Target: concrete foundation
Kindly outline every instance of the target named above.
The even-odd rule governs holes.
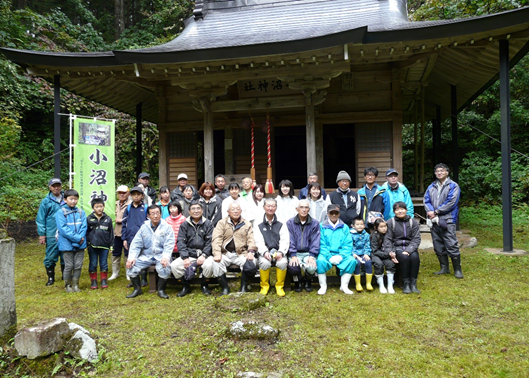
[[[497,255],[512,256],[525,256],[529,255],[529,252],[519,249],[515,249],[511,252],[506,252],[504,251],[500,248],[485,248],[486,251],[493,254]]]
[[[15,239],[2,239],[0,242],[0,346],[14,336],[16,332],[17,320],[16,313],[15,290]]]

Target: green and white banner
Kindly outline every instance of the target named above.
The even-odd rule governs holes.
[[[88,216],[92,211],[90,203],[93,198],[100,197],[105,201],[105,213],[114,219],[115,215],[115,137],[115,121],[102,120],[90,118],[83,118],[72,115],[73,125],[73,131],[74,159],[74,188],[78,191],[80,196],[78,206],[82,208]]]

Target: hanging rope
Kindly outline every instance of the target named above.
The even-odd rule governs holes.
[[[70,148],[68,147],[43,159],[26,167],[25,167],[18,171],[7,176],[0,178],[0,181],[2,181],[6,179],[32,167],[38,164],[55,156],[56,155],[68,150]]]
[[[256,184],[255,163],[255,148],[254,131],[254,127],[255,127],[253,118],[249,111],[249,114],[251,122],[251,171],[250,171],[252,182],[252,189],[254,188]]]
[[[271,147],[270,128],[270,124],[269,113],[268,110],[266,115],[267,135],[267,154],[268,160],[267,175],[267,179],[265,187],[265,192],[269,194],[274,192],[274,186],[272,180],[272,175],[271,152]]]

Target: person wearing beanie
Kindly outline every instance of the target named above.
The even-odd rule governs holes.
[[[338,187],[336,191],[329,194],[331,204],[337,204],[340,208],[340,218],[347,226],[351,226],[355,218],[363,215],[363,210],[364,204],[357,192],[350,190],[351,178],[346,171],[340,171],[337,176],[336,180]]]

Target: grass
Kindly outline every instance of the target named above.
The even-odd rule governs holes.
[[[418,284],[421,295],[404,295],[397,289],[396,295],[382,295],[377,291],[346,296],[333,286],[324,297],[313,293],[288,293],[285,298],[278,298],[272,288],[268,296],[269,306],[243,314],[224,313],[214,308],[215,297],[204,297],[196,286],[191,295],[179,299],[175,296],[180,287],[168,287],[169,300],[163,300],[150,293],[131,300],[124,297],[130,292],[123,277],[111,282],[108,290],[90,291],[86,258],[81,283],[82,293],[65,294],[61,281],[51,287],[45,287],[46,277],[42,262],[45,249],[34,242],[18,244],[16,254],[16,292],[19,329],[41,320],[61,316],[79,324],[91,331],[102,351],[99,362],[72,369],[73,362],[56,357],[44,373],[27,367],[23,358],[9,364],[1,362],[9,360],[6,351],[0,360],[0,373],[6,376],[49,376],[54,367],[59,377],[75,370],[81,376],[129,377],[234,377],[241,371],[278,372],[287,377],[520,377],[529,376],[529,280],[526,274],[529,267],[529,257],[490,256],[483,248],[501,246],[501,216],[488,219],[481,214],[463,210],[462,225],[478,238],[479,247],[462,251],[464,280],[456,280],[453,275],[438,277],[431,273],[439,267],[433,251],[421,251],[421,267]],[[229,323],[242,318],[263,320],[282,331],[277,341],[237,341],[225,337],[224,332]],[[515,233],[515,247],[529,249],[525,233]],[[515,229],[529,227],[522,211],[515,218]]]

